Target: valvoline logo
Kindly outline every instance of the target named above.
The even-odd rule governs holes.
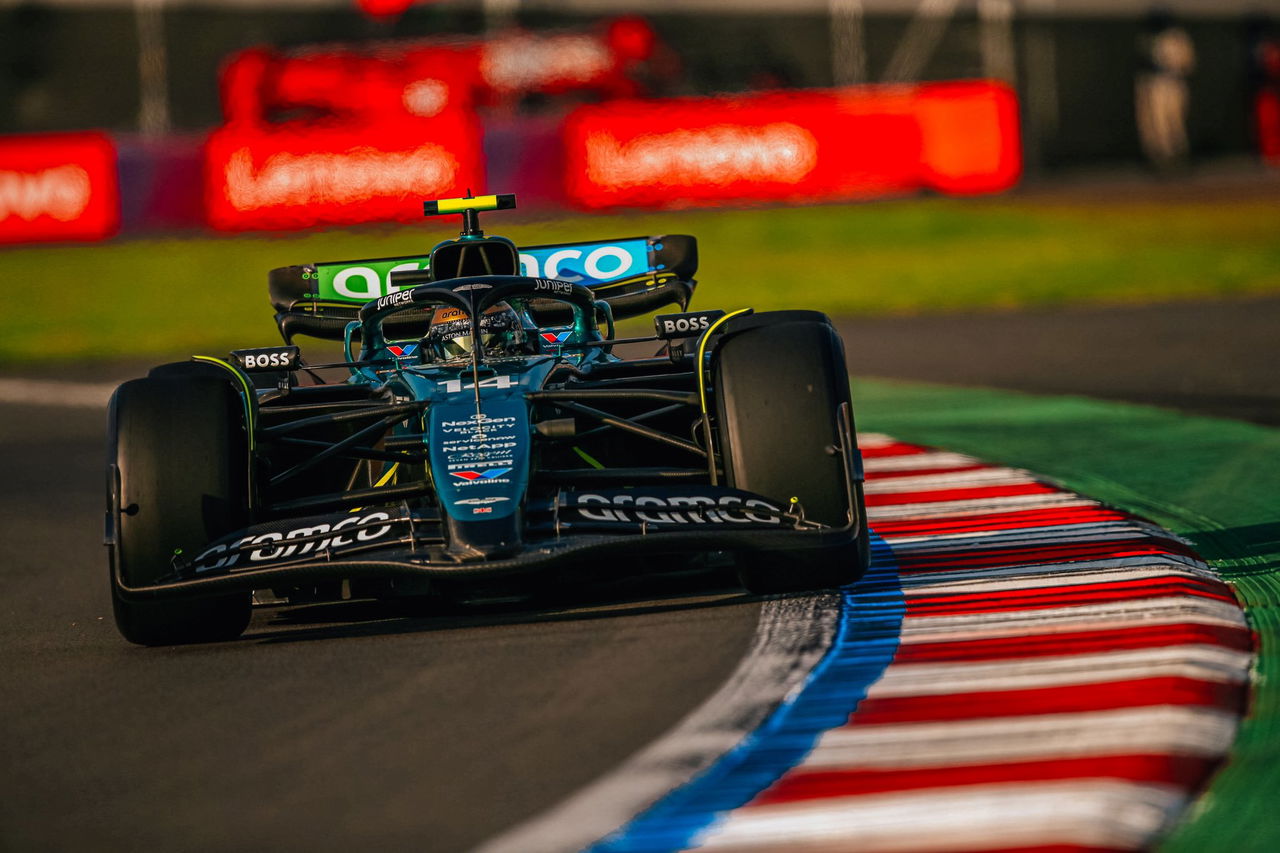
[[[415,343],[399,345],[388,345],[386,349],[398,358],[410,357],[417,352],[419,345]]]
[[[556,332],[545,332],[539,333],[543,340],[549,343],[556,344],[562,343],[568,339],[571,335],[571,330]]]
[[[452,476],[460,478],[467,481],[473,481],[479,479],[495,479],[501,477],[513,469],[507,467],[505,468],[498,468],[488,469],[482,472],[472,471],[462,471],[450,472]]]

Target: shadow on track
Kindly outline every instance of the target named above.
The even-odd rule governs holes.
[[[655,576],[632,576],[588,583],[556,584],[522,595],[496,595],[492,597],[456,600],[427,597],[383,600],[362,599],[290,605],[263,605],[259,610],[267,619],[257,616],[240,642],[279,644],[348,638],[423,633],[461,629],[597,620],[632,615],[670,613],[743,604],[759,600],[741,590],[724,571],[702,570]]]

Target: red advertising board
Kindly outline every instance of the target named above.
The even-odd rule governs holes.
[[[115,148],[107,135],[96,132],[0,136],[0,242],[9,243],[65,240],[82,241],[100,240],[115,234],[119,227],[120,207]]]
[[[749,96],[614,102],[581,107],[565,123],[566,194],[571,201],[589,208],[624,206],[657,207],[763,201],[817,201],[860,198],[927,188],[950,193],[992,192],[1010,188],[1018,178],[1021,163],[1016,97],[1004,84],[983,81],[913,86],[881,86],[765,93]]]
[[[249,122],[228,124],[213,133],[205,148],[205,202],[210,225],[223,230],[299,228],[323,224],[347,224],[378,221],[419,221],[424,199],[464,195],[469,188],[479,191],[485,186],[480,130],[473,114],[451,109],[431,119],[408,117],[363,123],[323,123],[297,122],[267,127]]]
[[[921,130],[921,182],[924,187],[948,194],[961,195],[999,192],[1012,188],[1021,176],[1022,152],[1017,98],[1012,88],[1003,83],[986,81],[951,82],[920,85],[913,96],[912,111]]]
[[[417,219],[422,199],[462,195],[486,186],[477,104],[511,101],[529,93],[555,94],[586,89],[601,94],[634,94],[635,87],[626,72],[654,48],[653,32],[639,19],[621,18],[594,32],[531,33],[513,29],[492,38],[455,41],[429,40],[310,47],[290,53],[259,47],[239,53],[224,67],[220,83],[226,124],[213,133],[205,149],[205,204],[208,222],[218,229],[288,229],[316,225]]]
[[[536,32],[512,28],[486,38],[423,39],[311,46],[293,51],[259,47],[237,53],[222,70],[221,89],[224,115],[230,122],[251,118],[268,121],[274,114],[305,117],[363,116],[405,113],[429,118],[443,108],[510,103],[528,94],[552,96],[573,92],[589,92],[601,97],[635,96],[640,90],[632,76],[658,49],[653,31],[642,18],[620,17],[592,30]]]

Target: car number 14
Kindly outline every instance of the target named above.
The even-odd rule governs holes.
[[[488,388],[507,389],[513,386],[512,376],[507,375],[501,375],[480,380],[479,388]],[[464,384],[460,378],[443,382],[446,393],[459,393],[464,390],[472,390],[476,388],[475,383],[469,382]]]

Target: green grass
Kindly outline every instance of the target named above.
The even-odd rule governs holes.
[[[681,232],[698,235],[701,253],[700,286],[696,304],[705,307],[811,307],[839,314],[917,313],[1089,303],[1128,303],[1280,292],[1280,202],[1055,204],[1014,199],[986,200],[920,199],[850,206],[675,212],[503,223],[500,215],[489,215],[488,228],[524,244]],[[419,253],[451,234],[452,224],[429,222],[420,227],[317,232],[294,236],[190,237],[120,241],[103,245],[9,249],[0,254],[6,284],[0,291],[0,363],[136,356],[155,357],[270,343],[277,339],[264,284],[268,268],[295,263]]]

